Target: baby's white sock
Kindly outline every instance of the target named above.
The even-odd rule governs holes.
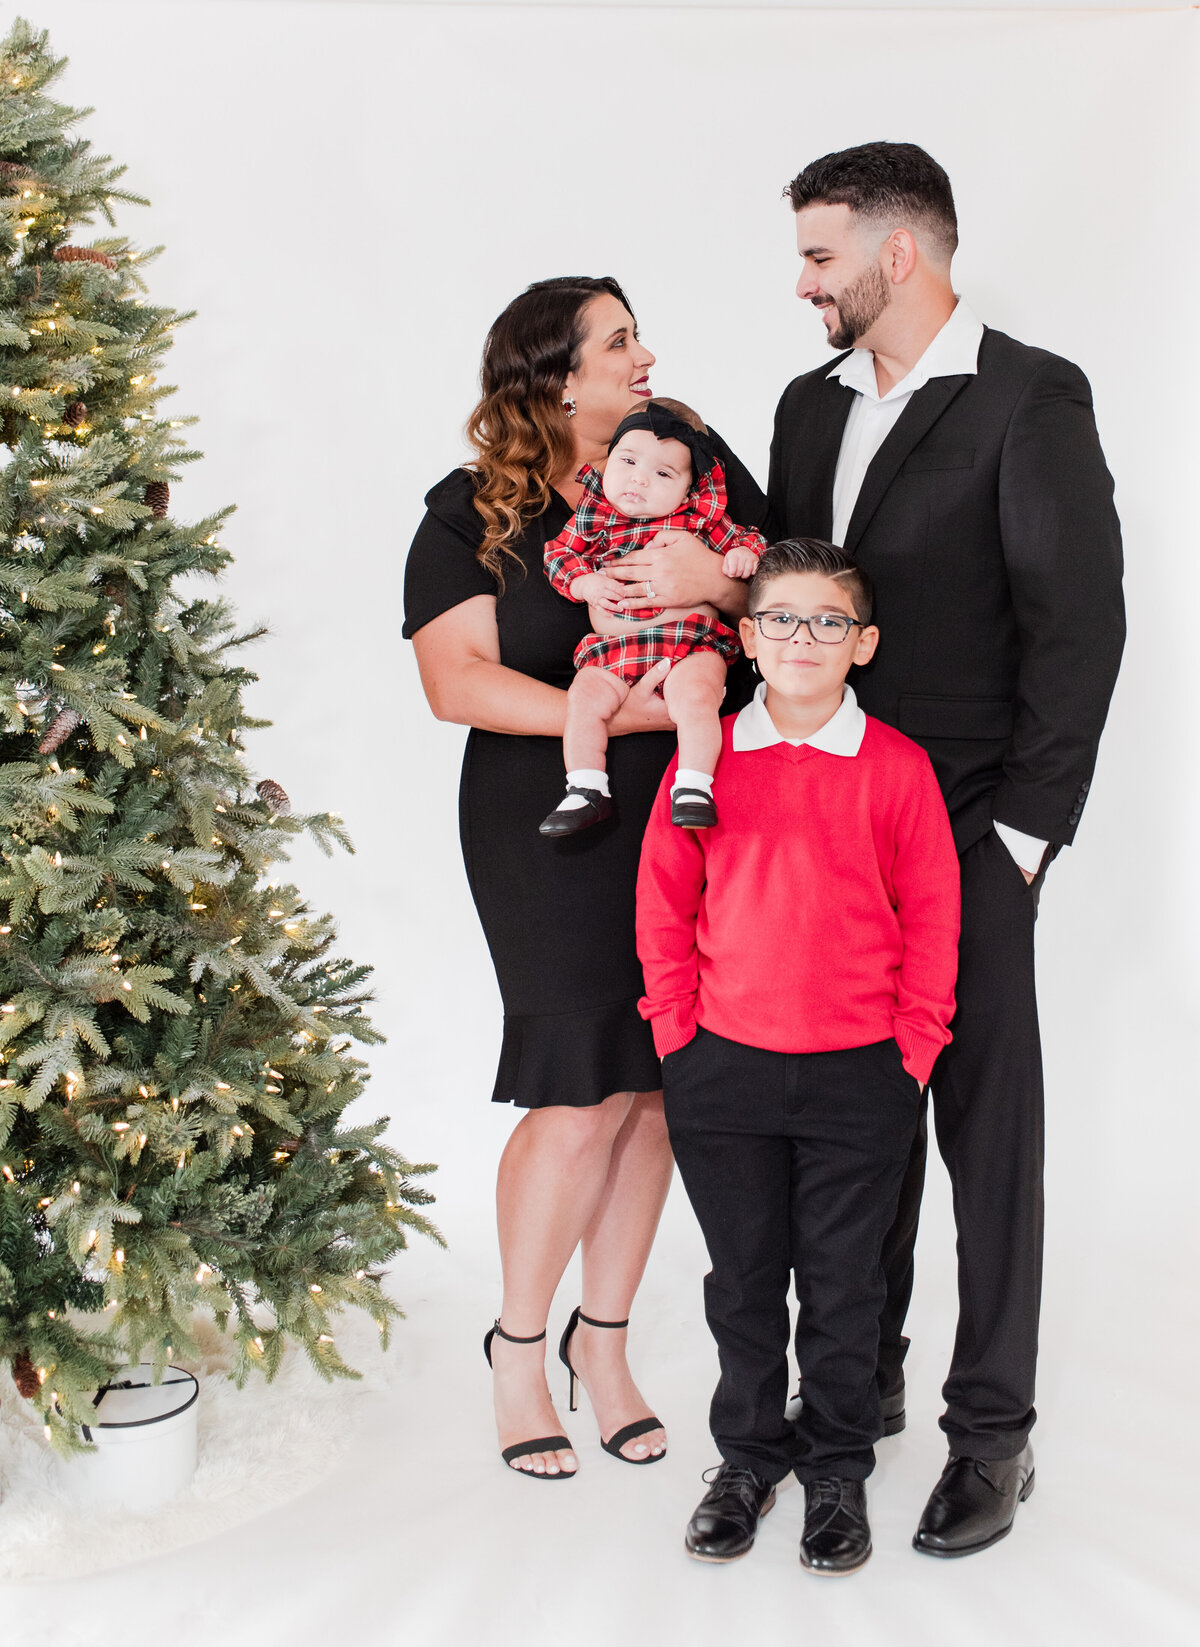
[[[611,797],[606,772],[598,769],[578,769],[566,772],[566,782],[568,787],[586,788],[594,790],[606,797]],[[583,795],[567,794],[556,809],[560,811],[576,809],[589,804]]]
[[[700,790],[711,797],[712,793],[713,776],[706,773],[680,767],[677,772],[671,787],[672,796],[681,788]]]

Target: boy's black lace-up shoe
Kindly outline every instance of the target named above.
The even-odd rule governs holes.
[[[745,1555],[753,1546],[760,1518],[773,1507],[776,1497],[776,1486],[745,1467],[725,1463],[717,1467],[708,1489],[686,1528],[685,1545],[689,1555],[698,1560],[713,1562],[731,1561]]]
[[[805,1484],[805,1522],[800,1544],[800,1562],[807,1570],[822,1575],[840,1575],[852,1572],[863,1566],[872,1553],[871,1535],[867,1517],[864,1482],[836,1477],[824,1477]]]

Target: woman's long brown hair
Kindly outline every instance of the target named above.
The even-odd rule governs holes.
[[[468,420],[466,432],[478,455],[474,465],[479,481],[473,502],[486,526],[476,559],[504,586],[505,568],[522,562],[511,546],[529,521],[550,505],[552,480],[571,466],[575,448],[562,400],[567,374],[578,369],[588,304],[599,294],[611,294],[628,309],[627,297],[613,277],[562,277],[533,283],[500,314],[487,334],[481,369],[481,399]]]

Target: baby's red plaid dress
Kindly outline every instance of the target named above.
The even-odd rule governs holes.
[[[577,477],[586,491],[568,524],[546,547],[543,564],[556,591],[570,599],[570,585],[576,578],[601,569],[649,542],[660,530],[678,530],[699,537],[720,555],[734,548],[746,548],[760,555],[766,541],[756,529],[738,527],[727,515],[723,468],[717,463],[688,494],[680,508],[667,517],[636,519],[622,514],[603,495],[601,474],[590,465],[584,465]],[[714,651],[730,663],[740,654],[739,638],[726,625],[697,613],[664,625],[651,624],[663,607],[645,607],[622,614],[632,624],[650,625],[620,636],[585,635],[574,653],[575,668],[604,667],[633,684],[663,657],[677,661],[693,651]]]

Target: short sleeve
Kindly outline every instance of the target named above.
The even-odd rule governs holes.
[[[405,619],[402,634],[407,640],[430,621],[463,602],[481,594],[497,595],[496,579],[477,562],[476,553],[483,534],[483,522],[473,505],[474,481],[470,471],[458,468],[430,490],[425,499],[426,512],[415,534],[405,566],[404,595]]]
[[[727,514],[740,528],[753,527],[760,531],[770,544],[777,534],[766,495],[747,468],[715,431],[709,428],[714,448],[725,472],[727,499]]]

